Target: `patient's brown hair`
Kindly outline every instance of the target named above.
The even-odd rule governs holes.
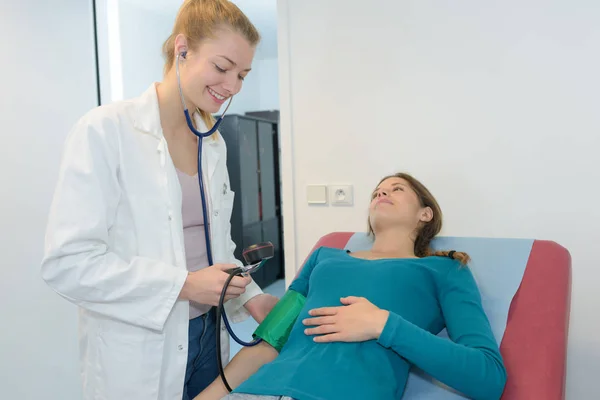
[[[442,225],[442,212],[440,207],[434,196],[431,193],[422,183],[407,173],[395,173],[397,174],[387,176],[380,180],[379,184],[390,178],[400,178],[406,181],[415,192],[420,202],[422,207],[430,207],[433,212],[432,220],[423,224],[416,234],[414,245],[414,250],[415,256],[420,257],[435,256],[450,257],[459,261],[462,265],[466,265],[470,260],[468,253],[453,251],[439,251],[433,252],[430,247],[431,240],[441,231]],[[368,234],[375,236],[369,220],[368,225]]]

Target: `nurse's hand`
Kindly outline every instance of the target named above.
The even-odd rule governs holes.
[[[389,316],[389,312],[381,309],[376,306],[363,297],[355,297],[351,296],[340,299],[342,306],[334,307],[326,307],[309,310],[309,313],[313,318],[304,319],[302,324],[313,327],[305,330],[305,335],[319,335],[314,337],[313,341],[322,343],[329,342],[361,342],[379,338],[387,322]]]
[[[225,282],[230,275],[224,271],[238,267],[233,264],[215,264],[215,265],[193,272],[189,272],[179,297],[182,299],[189,300],[202,304],[217,306]],[[225,301],[238,297],[245,292],[245,288],[251,281],[251,277],[245,277],[235,276],[231,281],[226,292]]]

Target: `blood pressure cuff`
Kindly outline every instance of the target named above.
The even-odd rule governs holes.
[[[283,348],[296,321],[306,301],[306,297],[293,290],[288,290],[278,302],[259,326],[258,326],[253,334],[254,339],[260,338],[264,341],[268,343],[279,352]]]

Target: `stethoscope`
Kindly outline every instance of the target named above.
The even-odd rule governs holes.
[[[198,175],[202,205],[203,217],[205,222],[204,225],[204,231],[206,239],[207,254],[209,265],[213,265],[212,250],[210,240],[210,236],[208,224],[209,218],[208,220],[207,206],[205,197],[204,184],[202,169],[202,148],[203,138],[209,137],[217,131],[222,122],[227,110],[231,104],[233,98],[232,96],[223,114],[218,118],[213,127],[208,132],[202,133],[195,128],[185,101],[181,86],[180,79],[179,64],[180,58],[186,58],[187,50],[177,55],[176,62],[176,71],[178,88],[188,127],[198,138]]]
[[[207,132],[201,132],[196,129],[193,123],[183,95],[180,80],[179,63],[181,58],[186,59],[187,52],[185,51],[178,54],[176,58],[176,71],[178,88],[188,128],[198,137],[198,176],[204,222],[204,231],[205,235],[208,261],[209,265],[214,265],[213,261],[208,219],[208,214],[202,167],[202,148],[203,138],[209,137],[217,131],[233,99],[231,98],[225,110],[215,123],[212,129]],[[245,347],[254,346],[261,342],[261,339],[257,339],[250,342],[245,342],[238,338],[233,331],[226,316],[223,304],[226,290],[231,280],[235,276],[241,274],[248,275],[261,268],[266,260],[261,260],[250,265],[234,269],[228,271],[230,275],[223,288],[217,310],[217,324],[216,328],[217,346],[217,355],[220,374],[228,390],[232,391],[225,378],[221,358],[220,332],[220,317],[222,316],[227,330],[233,339],[239,344]]]

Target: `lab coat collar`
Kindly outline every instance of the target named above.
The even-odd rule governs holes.
[[[163,133],[160,118],[160,113],[156,88],[156,81],[138,98],[136,100],[136,106],[134,120],[134,127],[143,132],[152,134],[154,136],[159,140],[163,138]]]
[[[157,83],[155,81],[137,100],[136,114],[134,120],[134,124],[135,128],[143,132],[148,133],[162,141],[164,136],[160,119],[160,113],[157,93],[156,90]],[[219,153],[217,149],[218,142],[217,138],[218,134],[215,134],[203,139],[203,155],[206,159],[206,165],[209,178],[214,174],[217,165],[219,161]],[[193,117],[197,127],[202,131],[209,131],[206,125],[198,113],[194,113]]]

